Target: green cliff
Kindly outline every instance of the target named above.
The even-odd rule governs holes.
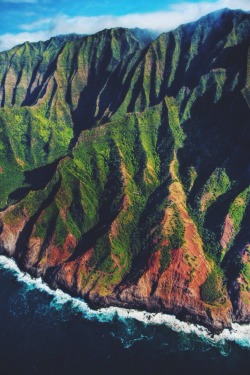
[[[198,322],[212,329],[219,329],[230,325],[232,321],[250,322],[250,160],[249,155],[250,133],[250,13],[225,9],[161,35],[155,41],[149,32],[140,30],[114,29],[103,31],[91,36],[74,36],[53,38],[46,42],[26,43],[9,51],[0,53],[0,187],[1,225],[0,252],[14,257],[22,268],[36,276],[40,275],[53,286],[83,297],[95,306],[113,305],[173,313],[182,319]]]

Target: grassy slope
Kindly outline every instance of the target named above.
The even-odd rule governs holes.
[[[248,104],[249,16],[243,13],[226,11],[220,15],[211,15],[198,22],[161,36],[146,48],[131,34],[119,29],[89,37],[83,41],[67,42],[46,58],[47,49],[39,51],[45,58],[35,80],[37,87],[36,96],[24,98],[25,74],[33,69],[33,59],[23,70],[16,92],[11,86],[13,80],[5,77],[5,108],[0,110],[1,132],[1,164],[4,172],[0,176],[2,206],[6,203],[10,192],[24,185],[23,171],[36,168],[67,154],[70,145],[75,147],[58,165],[54,184],[59,183],[54,197],[41,208],[42,191],[31,192],[3,218],[7,224],[22,212],[37,212],[36,220],[32,225],[30,238],[26,238],[26,249],[31,249],[33,241],[40,241],[39,254],[33,262],[30,257],[29,265],[44,271],[50,266],[82,261],[84,254],[91,254],[81,270],[80,285],[81,290],[94,290],[103,295],[111,293],[114,288],[128,278],[134,283],[144,271],[153,252],[160,252],[160,274],[170,266],[172,249],[186,246],[185,231],[191,220],[210,268],[209,276],[201,288],[201,299],[209,305],[218,305],[227,299],[226,284],[229,291],[240,273],[246,302],[248,298],[249,272],[247,227],[249,220],[249,123],[250,113]],[[28,46],[23,46],[22,54],[17,48],[14,61],[20,61]],[[194,270],[197,262],[186,255],[186,260]],[[15,92],[14,108],[9,104]]]

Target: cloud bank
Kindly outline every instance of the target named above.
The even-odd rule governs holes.
[[[169,11],[164,11],[148,13],[142,13],[130,14],[119,16],[114,16],[110,15],[85,17],[85,16],[70,17],[66,15],[58,15],[57,17],[41,19],[32,23],[20,25],[21,32],[16,34],[5,34],[0,36],[0,50],[6,50],[11,48],[26,41],[35,42],[41,40],[46,40],[53,36],[70,33],[87,34],[92,34],[106,28],[118,27],[135,28],[133,27],[145,28],[155,30],[160,32],[172,30],[181,24],[193,21],[210,12],[218,10],[222,8],[241,9],[246,11],[250,10],[250,4],[249,0],[217,0],[214,2],[199,2],[201,3],[185,2],[170,6]],[[17,0],[3,0],[6,1],[17,2]],[[37,0],[25,0],[31,2]]]

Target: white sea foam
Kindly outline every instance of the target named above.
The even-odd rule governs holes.
[[[243,347],[250,349],[250,325],[241,325],[233,322],[231,329],[224,329],[221,334],[213,335],[205,327],[181,321],[174,316],[161,313],[151,313],[129,309],[114,307],[102,308],[97,310],[93,310],[81,299],[72,297],[59,289],[53,290],[40,278],[33,278],[28,274],[21,271],[16,264],[14,260],[0,255],[0,268],[11,270],[19,282],[25,283],[29,289],[38,289],[52,296],[52,305],[59,308],[66,303],[71,303],[72,307],[83,314],[83,317],[90,320],[96,320],[100,322],[112,322],[115,317],[125,322],[136,320],[148,325],[164,325],[176,332],[181,332],[187,334],[195,334],[201,338],[206,342],[214,346],[221,345],[227,342],[234,342]]]

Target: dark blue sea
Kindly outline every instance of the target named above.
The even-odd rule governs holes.
[[[172,316],[160,314],[151,314],[129,310],[112,308],[93,311],[82,301],[67,295],[60,291],[53,291],[39,279],[33,279],[19,270],[13,261],[0,255],[0,375],[15,374],[50,375],[65,374],[69,375],[114,374],[119,375],[150,374],[155,375],[200,374],[241,375],[250,374],[250,326],[234,325],[232,331],[224,330],[221,335],[213,336],[203,328],[180,322]]]

